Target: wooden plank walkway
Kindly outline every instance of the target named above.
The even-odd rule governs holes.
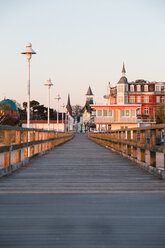
[[[165,248],[165,237],[164,233],[165,225],[165,182],[156,178],[139,168],[131,161],[87,139],[86,135],[77,135],[74,139],[43,156],[34,160],[27,166],[14,173],[13,175],[0,179],[0,247],[25,248],[47,248],[51,247],[62,248],[139,248]]]

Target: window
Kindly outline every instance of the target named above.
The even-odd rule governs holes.
[[[160,88],[161,87],[157,86],[155,87],[155,91],[159,92]]]
[[[124,115],[124,110],[120,110],[120,116],[123,117]]]
[[[164,86],[161,86],[161,92],[164,92]]]
[[[102,110],[97,110],[97,116],[102,116]]]
[[[129,116],[129,110],[126,110],[126,116]]]
[[[137,96],[137,103],[141,103],[141,96]]]
[[[137,91],[140,92],[141,90],[141,85],[137,85]]]
[[[118,96],[118,101],[119,103],[123,103],[123,96]]]
[[[107,110],[103,110],[103,116],[107,116]]]
[[[161,96],[161,103],[164,103],[164,96]]]
[[[107,113],[108,116],[112,116],[112,110],[110,108]]]
[[[130,85],[130,91],[133,92],[134,92],[134,85]]]
[[[130,96],[130,103],[135,103],[135,96]]]
[[[123,85],[118,85],[118,92],[123,92],[124,88]]]
[[[149,114],[149,108],[144,108],[144,114]]]
[[[160,103],[160,96],[156,96],[156,103]]]
[[[144,91],[147,92],[148,90],[148,85],[144,85]]]
[[[149,103],[149,96],[144,96],[144,103]]]
[[[131,116],[135,116],[135,109],[131,109]]]

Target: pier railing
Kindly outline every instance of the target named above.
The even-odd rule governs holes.
[[[158,125],[136,128],[131,128],[116,130],[112,130],[108,132],[89,133],[88,136],[91,139],[118,152],[123,155],[141,164],[143,168],[147,169],[150,173],[158,174],[164,177],[165,163],[165,144],[164,140],[165,134],[165,124]],[[160,169],[157,165],[157,157],[158,159],[157,153],[164,155],[163,163]],[[146,150],[149,155],[149,164],[146,163]]]
[[[40,129],[31,129],[15,127],[8,126],[4,126],[0,125],[0,165],[1,167],[10,168],[12,170],[15,164],[20,164],[21,162],[28,161],[30,157],[31,158],[48,150],[60,144],[65,142],[70,139],[73,138],[73,133],[67,133],[51,131]]]

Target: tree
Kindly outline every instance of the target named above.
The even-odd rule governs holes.
[[[77,104],[73,106],[72,107],[72,115],[75,116],[79,116],[80,114],[80,112],[82,108],[83,107]]]

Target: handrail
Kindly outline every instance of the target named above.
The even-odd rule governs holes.
[[[73,138],[73,133],[55,132],[57,131],[32,128],[26,128],[16,127],[4,125],[0,125],[0,151],[1,159],[3,156],[4,160],[2,165],[2,161],[0,165],[4,167],[8,167],[12,165],[13,163],[11,162],[12,158],[11,153],[15,151],[15,160],[14,164],[18,163],[45,151],[50,149],[55,146],[65,142],[68,140]]]
[[[165,165],[165,144],[164,140],[165,136],[165,124],[152,125],[144,127],[132,128],[128,128],[115,130],[111,130],[107,132],[88,133],[88,137],[93,140],[118,152],[124,156],[134,160],[147,168],[151,172],[155,172],[158,174],[164,175]],[[164,154],[164,168],[161,169],[156,167],[156,155],[157,151]],[[149,151],[150,161],[148,166],[146,163],[146,155],[145,153],[147,149]],[[140,158],[138,158],[138,150],[140,150]],[[157,141],[159,137],[159,142]]]

